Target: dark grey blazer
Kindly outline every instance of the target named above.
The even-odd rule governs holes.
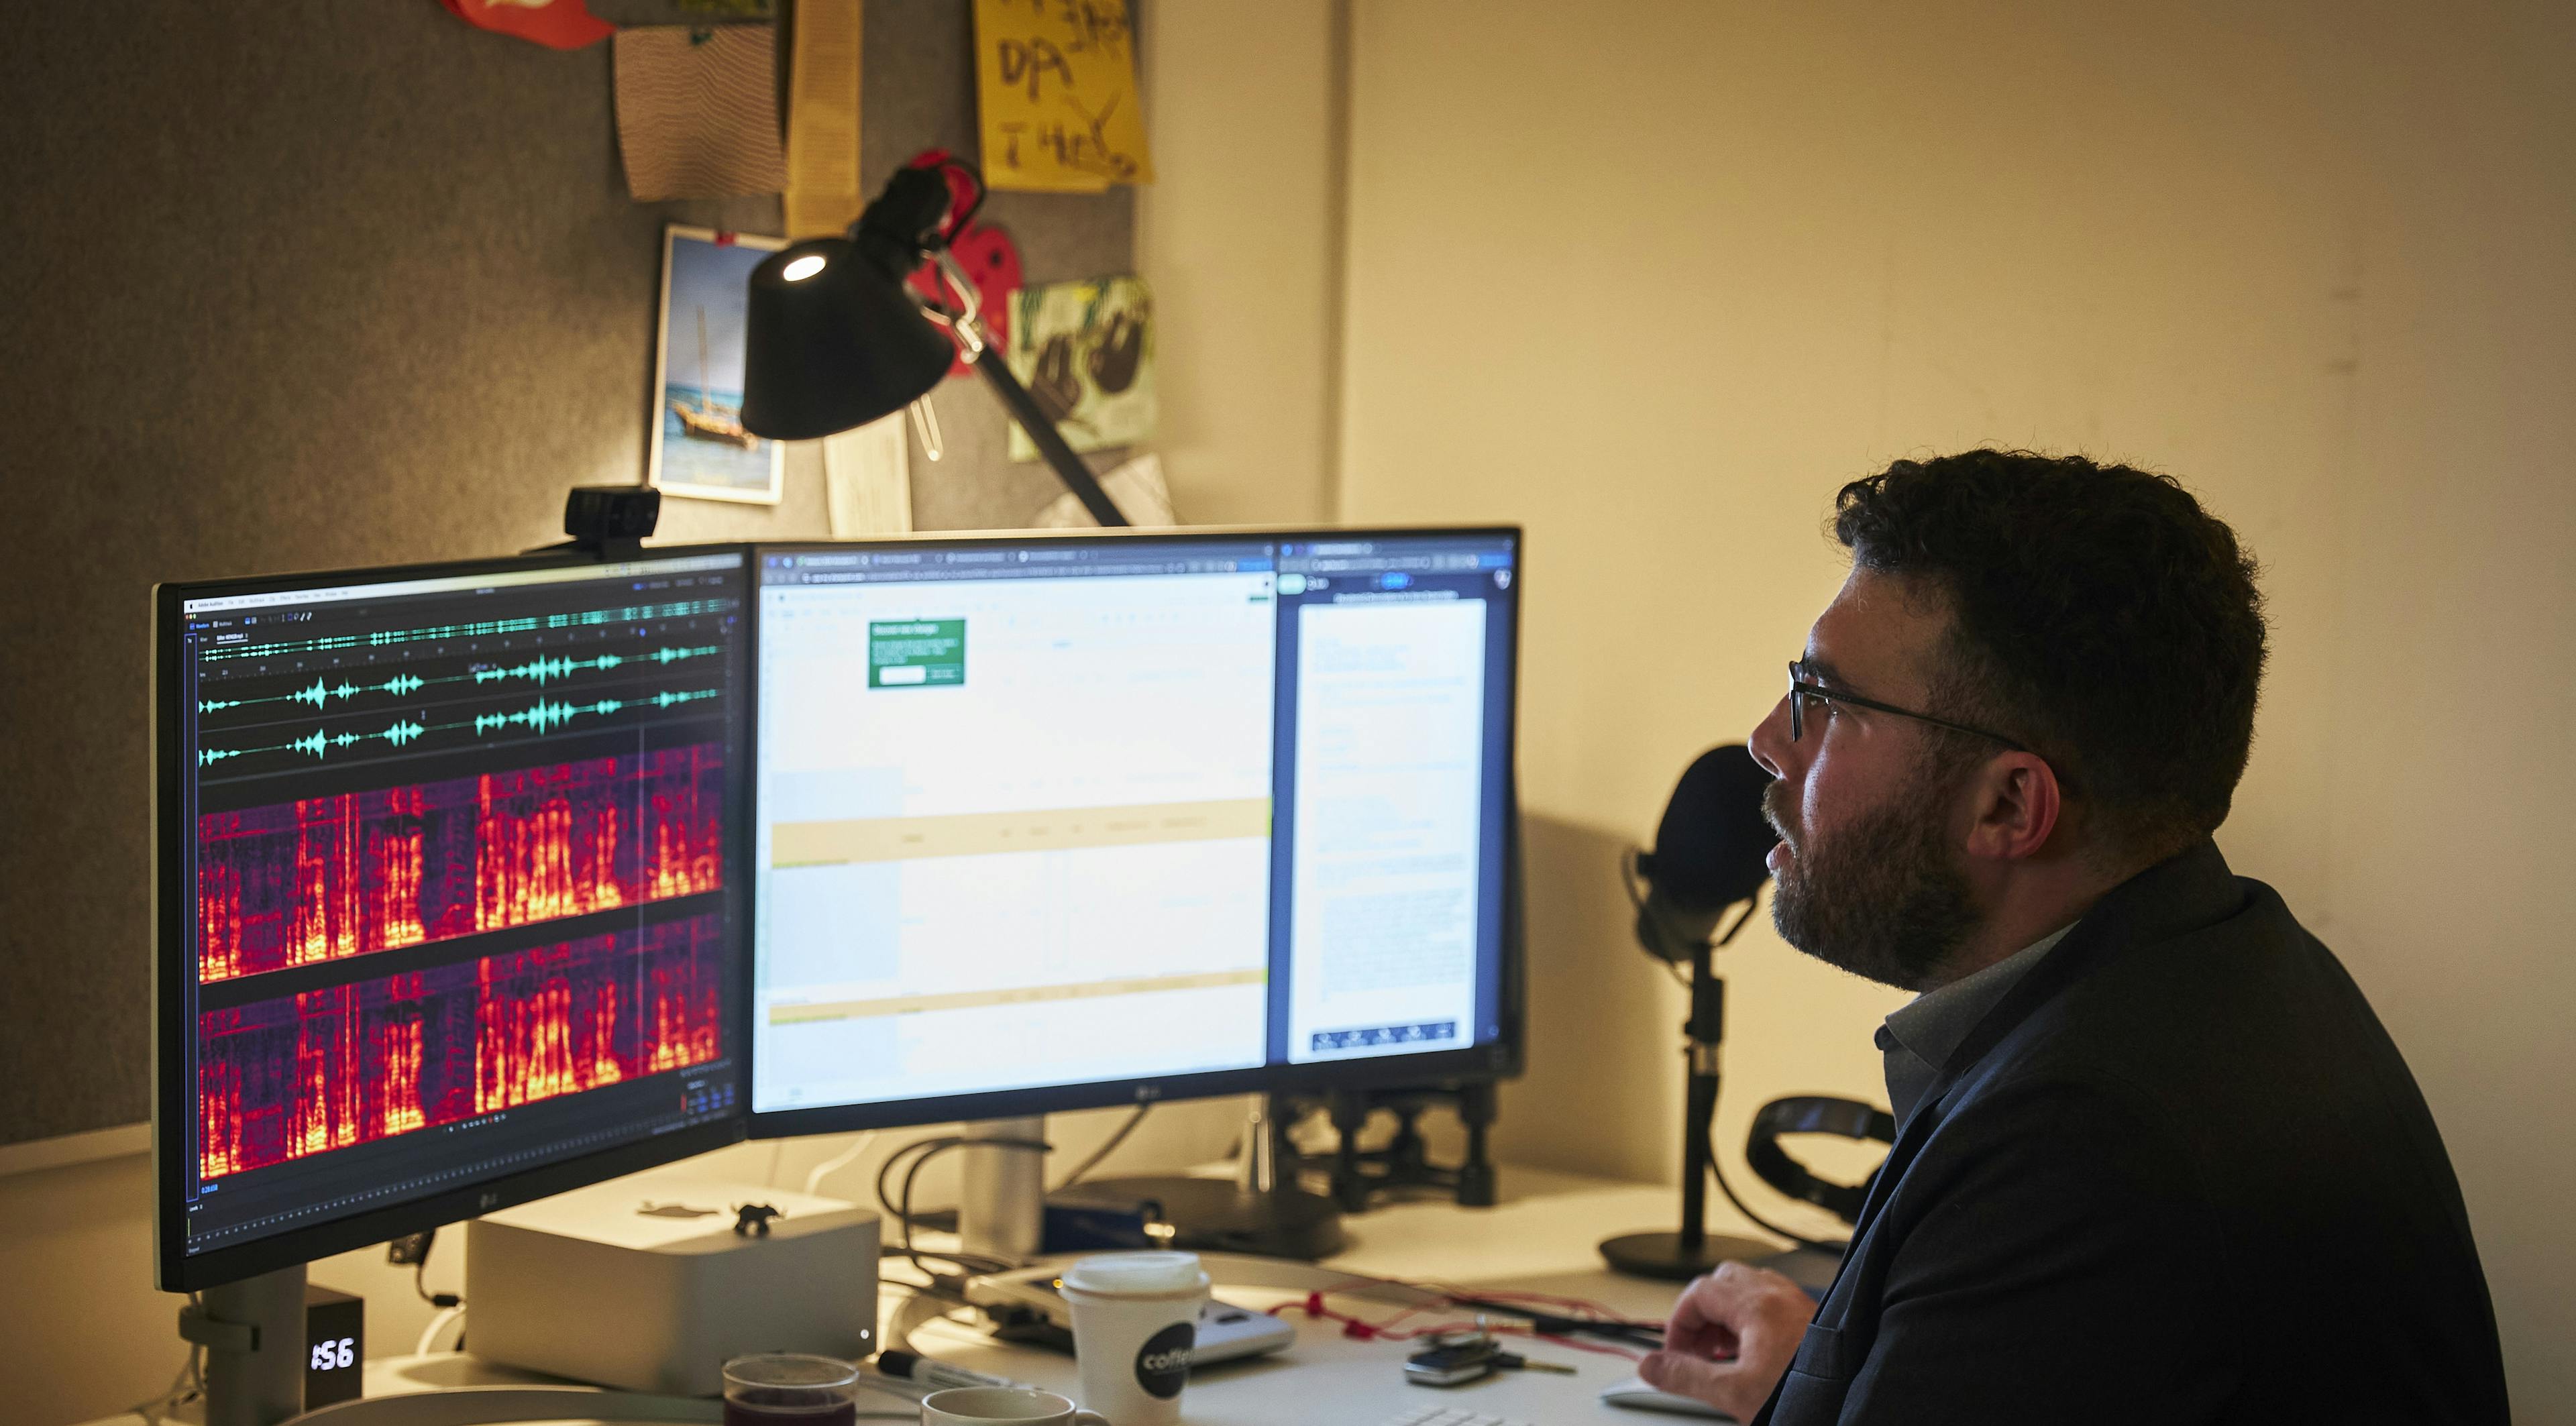
[[[2235,876],[2209,841],[2116,887],[1978,1024],[1902,1129],[1865,1202],[1852,1249],[1760,1423],[1851,1423],[2505,1422],[2509,1415],[2494,1316],[2457,1182],[2430,1114],[2398,1051],[2335,956],[2299,926],[2270,887]]]

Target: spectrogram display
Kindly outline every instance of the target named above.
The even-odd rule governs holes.
[[[193,1106],[172,1128],[191,1254],[510,1176],[728,1117],[736,1104],[729,1028],[740,916],[736,817],[746,579],[741,551],[716,549],[613,564],[506,562],[189,588],[175,600],[175,657],[157,716],[175,794],[163,803],[160,888],[170,912],[165,1022],[179,1027],[164,1090]]]
[[[207,1179],[250,1170],[714,1060],[722,1051],[720,917],[703,916],[205,1012],[198,1023],[199,1171]]]
[[[199,979],[211,982],[720,889],[726,765],[718,742],[281,802],[201,815],[198,822]]]

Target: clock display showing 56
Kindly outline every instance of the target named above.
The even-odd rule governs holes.
[[[356,1337],[344,1337],[334,1340],[322,1340],[311,1345],[307,1370],[322,1371],[348,1368],[356,1364]]]

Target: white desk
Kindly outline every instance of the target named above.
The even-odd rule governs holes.
[[[1506,1167],[1501,1174],[1503,1201],[1491,1209],[1467,1210],[1440,1203],[1402,1204],[1344,1220],[1354,1247],[1319,1266],[1224,1258],[1210,1260],[1223,1298],[1257,1308],[1304,1296],[1306,1283],[1346,1274],[1578,1297],[1639,1317],[1662,1318],[1672,1304],[1676,1285],[1614,1276],[1604,1268],[1594,1245],[1614,1233],[1670,1227],[1677,1216],[1678,1190]],[[1289,1313],[1298,1341],[1284,1353],[1195,1372],[1182,1400],[1190,1426],[1376,1426],[1403,1410],[1434,1402],[1546,1426],[1585,1421],[1647,1426],[1688,1420],[1608,1407],[1596,1401],[1601,1387],[1634,1374],[1628,1359],[1532,1341],[1513,1341],[1513,1351],[1575,1367],[1575,1376],[1508,1370],[1468,1385],[1439,1391],[1407,1384],[1400,1367],[1412,1344],[1346,1339],[1337,1323]],[[935,1319],[918,1325],[911,1295],[891,1286],[883,1293],[890,1346],[907,1330],[913,1348],[930,1358],[1075,1394],[1079,1381],[1072,1357],[993,1341],[971,1329]],[[452,1386],[526,1384],[546,1379],[451,1353],[369,1360],[365,1391],[372,1397]],[[1382,1321],[1400,1307],[1345,1297],[1336,1307]],[[1712,1207],[1714,1233],[1750,1233],[1723,1203]],[[140,1422],[129,1414],[94,1426]]]
[[[1678,1190],[1508,1168],[1502,1170],[1503,1202],[1483,1211],[1431,1203],[1402,1204],[1345,1220],[1355,1246],[1320,1266],[1332,1272],[1579,1297],[1639,1317],[1661,1319],[1679,1286],[1612,1275],[1595,1250],[1599,1239],[1623,1232],[1670,1227],[1678,1215]],[[1573,1366],[1576,1375],[1507,1370],[1458,1388],[1434,1389],[1410,1385],[1400,1375],[1403,1358],[1421,1344],[1346,1339],[1339,1324],[1287,1313],[1299,1340],[1283,1354],[1196,1371],[1183,1395],[1184,1420],[1197,1426],[1375,1426],[1404,1409],[1434,1402],[1546,1426],[1567,1422],[1680,1423],[1688,1419],[1603,1406],[1596,1398],[1601,1388],[1635,1373],[1628,1359],[1515,1338],[1510,1348],[1532,1358]],[[911,1330],[912,1347],[928,1357],[1074,1394],[1079,1381],[1071,1357],[991,1341],[964,1327],[936,1320]],[[1212,1259],[1220,1296],[1245,1306],[1262,1307],[1305,1295],[1288,1283],[1317,1269],[1271,1265],[1250,1274],[1230,1271],[1238,1260]],[[1400,1308],[1344,1298],[1335,1306],[1376,1321],[1392,1317]],[[1712,1214],[1712,1232],[1751,1232],[1722,1206]],[[1257,1277],[1251,1286],[1229,1278]]]

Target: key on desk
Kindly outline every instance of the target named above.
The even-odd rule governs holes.
[[[1430,1405],[1400,1413],[1388,1419],[1383,1426],[1530,1426],[1525,1422],[1442,1405]]]

